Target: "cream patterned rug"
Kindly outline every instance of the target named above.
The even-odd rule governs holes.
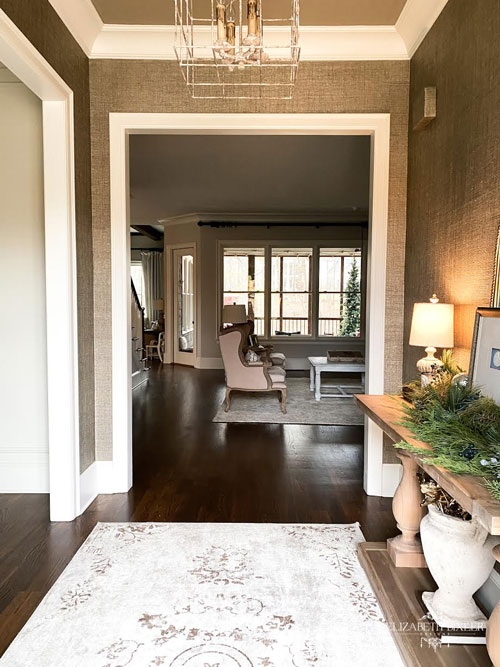
[[[363,425],[364,421],[363,415],[352,398],[323,398],[319,401],[314,400],[314,393],[310,391],[308,378],[287,378],[287,415],[281,412],[278,396],[278,392],[259,392],[251,393],[234,391],[231,396],[231,408],[229,412],[225,413],[225,402],[223,402],[212,422],[231,423],[273,423],[296,424],[331,425]]]
[[[98,524],[0,661],[2,667],[209,667],[337,667],[353,666],[388,667],[403,665],[357,557],[356,545],[364,539],[358,525],[102,523]]]

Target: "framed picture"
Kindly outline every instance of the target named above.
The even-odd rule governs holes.
[[[500,226],[499,226],[497,238],[496,254],[495,255],[493,280],[491,300],[491,307],[496,308],[500,308]]]
[[[470,382],[481,389],[483,394],[492,398],[500,405],[500,308],[477,308],[469,372]]]

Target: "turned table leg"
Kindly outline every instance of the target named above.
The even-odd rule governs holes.
[[[487,647],[489,655],[494,667],[500,667],[500,602],[491,614],[488,624],[486,633]],[[493,549],[493,553],[498,562],[500,563],[500,545],[498,545]]]
[[[403,451],[398,451],[397,455],[403,466],[403,476],[393,499],[393,513],[399,529],[402,534],[387,541],[387,549],[392,561],[396,567],[427,567],[420,540],[418,536],[420,525],[425,509],[421,507],[422,495],[417,475],[418,467],[415,461]]]

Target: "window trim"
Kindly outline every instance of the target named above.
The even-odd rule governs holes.
[[[269,331],[269,339],[302,339],[311,340],[314,336],[314,325],[313,306],[315,292],[313,286],[314,247],[306,248],[311,251],[309,258],[309,290],[301,292],[283,292],[283,255],[279,255],[280,259],[280,283],[278,291],[273,291],[272,286],[272,263],[273,251],[285,248],[291,248],[296,247],[304,250],[304,244],[297,246],[288,244],[285,246],[272,243],[270,247],[271,282],[269,282],[269,289],[271,306],[269,316],[267,320]],[[272,318],[272,294],[280,294],[280,315],[278,319],[282,321],[288,319],[305,319],[303,318],[283,318],[283,305],[282,294],[305,294],[309,295],[308,314],[309,328],[310,334],[304,334],[288,336],[273,334],[271,325],[272,320],[277,318]]]
[[[319,257],[321,248],[334,248],[337,242],[339,248],[346,248],[353,242],[346,239],[346,243],[325,239],[309,241],[304,240],[288,241],[254,239],[250,240],[230,239],[217,239],[217,307],[216,334],[218,338],[222,318],[223,296],[224,292],[223,271],[224,252],[226,248],[264,248],[265,266],[265,285],[271,286],[271,257],[273,248],[303,248],[307,246],[312,248],[312,271],[311,335],[278,336],[272,335],[270,330],[271,320],[271,289],[264,290],[265,309],[264,336],[260,337],[262,343],[274,343],[278,341],[286,345],[297,343],[309,343],[324,346],[326,341],[337,342],[345,342],[350,340],[364,344],[366,340],[366,318],[365,309],[366,305],[367,255],[369,241],[365,232],[354,247],[359,247],[361,251],[361,319],[360,336],[355,338],[347,336],[327,336],[318,334],[319,292]]]
[[[339,339],[343,340],[353,338],[349,336],[331,336],[323,334],[319,334],[319,325],[320,319],[326,319],[342,321],[343,317],[335,318],[319,318],[319,300],[320,295],[325,294],[332,295],[339,294],[341,307],[343,304],[343,297],[345,293],[345,277],[344,272],[346,255],[342,255],[341,258],[340,283],[340,290],[330,291],[319,291],[319,280],[318,283],[317,297],[318,311],[318,315],[316,319],[316,323],[318,327],[317,338],[322,340]],[[360,332],[363,333],[363,283],[364,270],[363,267],[363,249],[361,249],[360,262],[360,288],[359,292],[361,299],[361,305]],[[320,246],[318,249],[319,254],[318,259],[318,277],[320,273],[321,248],[328,246]]]

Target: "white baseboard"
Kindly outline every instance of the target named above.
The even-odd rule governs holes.
[[[223,369],[223,363],[221,357],[212,358],[202,357],[196,357],[194,367],[198,369]]]
[[[382,497],[394,497],[397,488],[402,477],[402,465],[398,463],[393,464],[383,464],[382,469]]]
[[[115,492],[116,487],[114,483],[113,461],[94,461],[80,476],[80,513],[83,513],[87,508],[99,494],[111,494]]]
[[[286,370],[310,370],[310,365],[307,358],[293,358],[287,356],[286,361]]]
[[[48,449],[42,446],[37,447],[22,445],[0,445],[0,493],[49,493],[49,468]]]

